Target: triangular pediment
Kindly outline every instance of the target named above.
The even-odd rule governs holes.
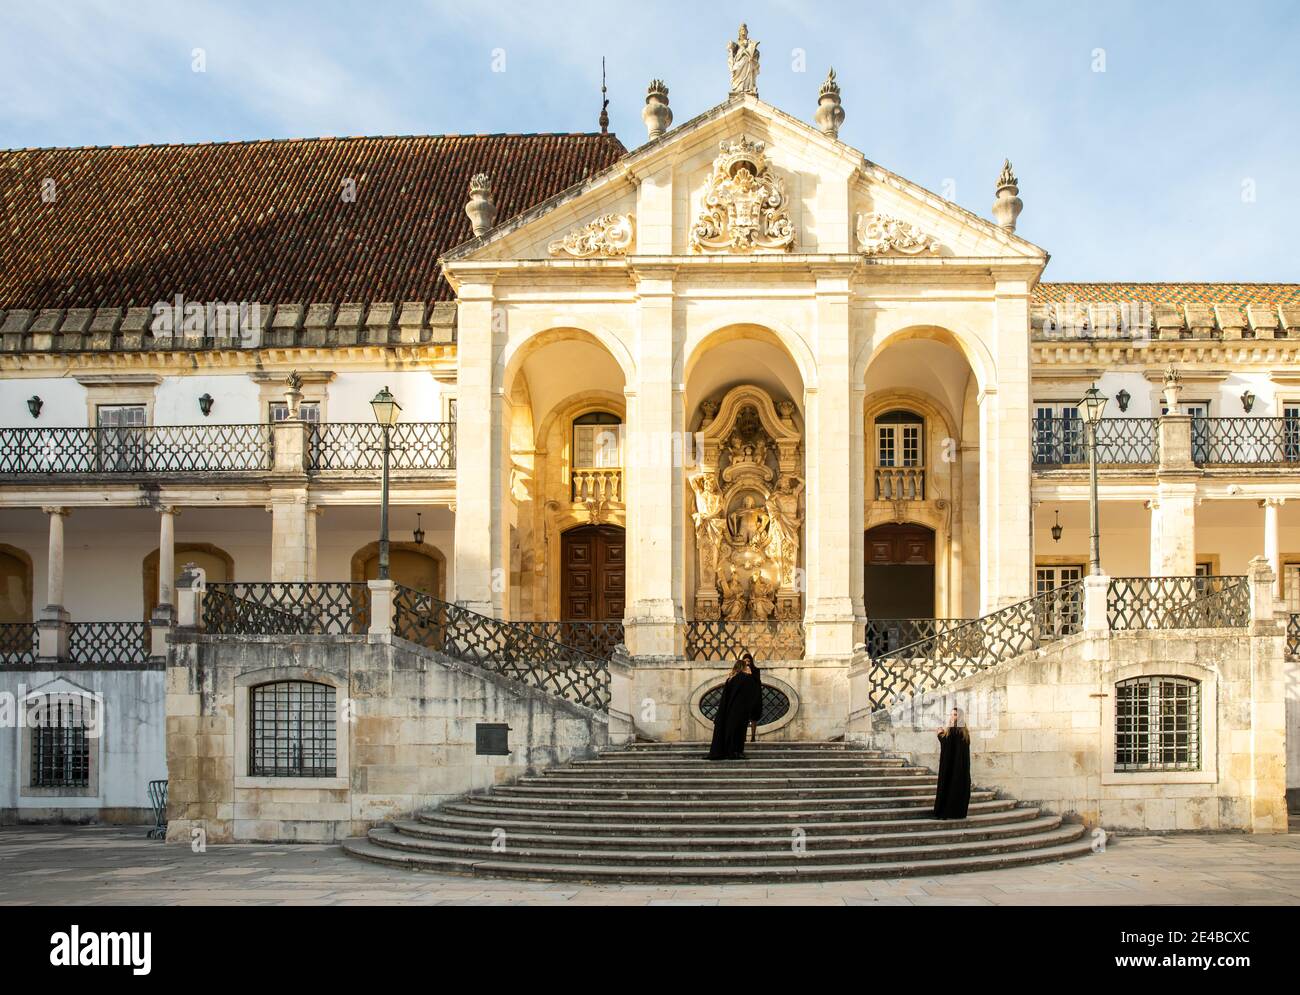
[[[631,152],[605,170],[444,255],[443,264],[515,260],[567,260],[747,254],[769,257],[825,255],[872,258],[999,260],[1045,266],[1048,254],[1041,248],[868,160],[862,153],[750,95],[734,97]]]

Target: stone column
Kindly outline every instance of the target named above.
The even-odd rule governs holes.
[[[1003,553],[999,546],[1000,522],[998,478],[999,474],[998,404],[997,385],[991,385],[981,390],[977,399],[980,426],[979,477],[979,601],[978,614],[983,615],[996,610],[1002,603],[999,571],[1003,561]]]
[[[1275,576],[1281,578],[1280,536],[1279,531],[1279,509],[1285,502],[1286,498],[1271,497],[1260,500],[1259,505],[1264,511],[1264,556]]]
[[[67,507],[46,507],[42,509],[49,517],[49,534],[47,568],[47,603],[38,616],[38,653],[40,657],[63,660],[67,658],[70,638],[70,616],[64,606],[64,579],[65,559],[64,520],[70,513]]]
[[[502,442],[501,410],[493,394],[499,335],[504,338],[505,329],[496,330],[493,316],[494,300],[492,284],[462,283],[458,293],[456,514],[454,536],[455,597],[458,603],[476,612],[494,615],[503,601],[504,582],[494,583],[494,577],[503,581],[505,564],[501,554],[503,532],[500,453]]]
[[[320,580],[318,569],[318,524],[320,516],[324,509],[318,505],[309,504],[306,509],[305,523],[306,559],[306,570],[305,579],[311,582],[316,582]]]
[[[674,270],[653,268],[636,272],[639,320],[639,332],[636,350],[638,383],[627,385],[628,419],[628,443],[625,461],[628,564],[625,639],[630,657],[678,655],[682,651],[684,532],[682,526],[684,491],[683,463],[685,456],[682,395],[674,380],[674,358],[677,354],[673,304]]]
[[[271,580],[279,582],[304,582],[308,580],[308,494],[306,488],[273,488],[269,509],[272,513]]]
[[[858,531],[853,534],[852,480],[862,478],[863,463],[853,464],[854,436],[861,436],[862,411],[853,411],[851,380],[849,306],[849,277],[837,270],[816,273],[816,384],[805,389],[805,451],[807,507],[805,525],[807,591],[805,610],[806,658],[850,658],[854,647],[853,546],[863,546],[861,496],[858,500]]]
[[[175,603],[174,589],[175,581],[175,519],[179,512],[174,506],[164,505],[159,507],[160,519],[158,594],[158,611],[154,614],[164,614],[170,619]]]
[[[1150,572],[1152,576],[1192,576],[1195,572],[1195,514],[1196,492],[1194,483],[1163,483],[1158,484],[1156,497],[1145,503],[1151,512],[1150,535]],[[1103,535],[1103,555],[1106,548]]]
[[[854,647],[865,641],[866,610],[865,605],[865,498],[866,491],[865,384],[850,383],[850,420],[848,526],[850,547],[849,580],[854,618]]]

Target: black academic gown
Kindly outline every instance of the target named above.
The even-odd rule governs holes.
[[[714,718],[714,732],[708,758],[714,760],[743,758],[745,734],[755,708],[755,702],[761,700],[758,681],[750,674],[740,673],[729,678],[724,688],[718,710]]]
[[[970,747],[968,739],[959,730],[948,729],[945,735],[939,736],[940,746],[939,768],[933,817],[937,819],[963,819],[967,817],[971,789],[970,766]]]

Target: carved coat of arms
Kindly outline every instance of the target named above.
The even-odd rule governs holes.
[[[736,141],[723,141],[709,180],[701,212],[690,234],[690,246],[697,252],[753,251],[757,249],[788,250],[794,245],[794,228],[788,212],[788,202],[783,182],[767,164],[764,144],[742,138]]]

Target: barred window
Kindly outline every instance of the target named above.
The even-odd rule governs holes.
[[[1115,769],[1119,771],[1168,771],[1200,769],[1200,682],[1193,679],[1162,676],[1133,678],[1116,684],[1116,746]]]
[[[333,687],[320,683],[301,681],[283,681],[254,686],[250,691],[250,775],[278,777],[333,777],[336,773],[336,693]]]
[[[31,752],[31,788],[87,788],[90,783],[90,742],[87,732],[90,717],[87,713],[89,705],[66,695],[49,695],[32,709]]]

